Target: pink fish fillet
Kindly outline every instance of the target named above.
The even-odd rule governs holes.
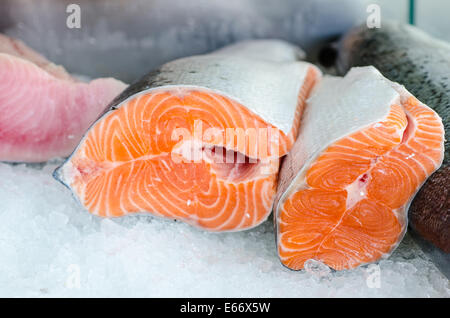
[[[93,80],[88,83],[81,82],[71,77],[63,67],[53,64],[21,42],[0,34],[0,161],[19,162],[41,162],[57,157],[68,156],[74,149],[87,129],[101,114],[112,100],[128,86],[124,83],[112,78],[102,78]]]

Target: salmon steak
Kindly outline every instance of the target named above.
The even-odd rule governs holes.
[[[63,67],[53,64],[18,40],[12,39],[0,34],[0,161],[15,162],[41,162],[57,157],[67,157],[74,149],[87,129],[101,114],[112,100],[126,88],[126,84],[112,78],[104,78],[93,80],[88,83],[81,82],[71,76]]]
[[[415,194],[428,177],[442,164],[444,153],[444,131],[441,119],[433,110],[419,101],[402,86],[386,79],[372,66],[351,69],[345,77],[325,77],[315,89],[307,103],[298,138],[285,160],[281,169],[277,197],[274,205],[278,254],[282,263],[289,268],[299,270],[304,268],[305,261],[312,259],[323,263],[336,270],[349,269],[378,260],[389,255],[402,239],[407,227],[407,210]]]
[[[447,137],[450,132],[450,43],[433,37],[417,27],[392,21],[385,21],[382,28],[368,29],[366,25],[359,26],[352,29],[340,40],[338,56],[336,67],[340,73],[345,74],[350,67],[372,65],[390,80],[401,83],[407,90],[438,113],[443,122]],[[450,269],[450,218],[450,138],[445,140],[445,152],[443,164],[426,182],[416,195],[409,209],[409,228],[423,238],[442,250],[446,255],[447,262],[440,267],[444,272]]]
[[[103,217],[116,217],[144,212],[157,216],[179,220],[209,231],[233,231],[251,228],[266,220],[271,211],[276,191],[280,158],[290,150],[297,136],[302,111],[309,93],[322,74],[314,65],[297,60],[304,55],[297,47],[279,40],[260,40],[238,43],[209,54],[184,58],[165,64],[130,86],[112,103],[110,108],[87,132],[74,152],[63,165],[55,171],[54,176],[70,188],[77,199],[90,213]]]

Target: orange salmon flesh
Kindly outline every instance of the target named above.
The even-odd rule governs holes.
[[[183,221],[210,231],[233,231],[251,228],[266,220],[271,211],[277,185],[279,158],[289,151],[296,139],[304,104],[319,74],[311,67],[298,96],[298,103],[291,131],[287,134],[268,123],[236,101],[212,90],[189,87],[164,87],[141,92],[129,98],[118,107],[107,113],[93,125],[71,157],[61,169],[64,181],[72,190],[81,203],[90,213],[104,217],[115,217],[142,212],[148,212],[154,215]],[[223,132],[229,129],[236,131],[269,131],[267,138],[255,138],[243,143],[237,135],[230,138],[208,138],[200,133],[211,128]],[[197,159],[195,163],[186,153],[194,151]],[[226,158],[240,157],[244,160],[229,162]]]
[[[391,252],[398,244],[406,229],[406,212],[410,201],[418,189],[429,175],[438,168],[442,161],[443,151],[443,128],[440,118],[429,108],[413,97],[409,97],[402,105],[391,105],[389,115],[382,121],[371,126],[355,132],[335,142],[319,155],[306,172],[305,183],[300,190],[288,196],[281,206],[278,217],[278,252],[282,263],[289,268],[297,270],[302,269],[306,260],[313,259],[320,261],[337,270],[348,269],[375,261]]]

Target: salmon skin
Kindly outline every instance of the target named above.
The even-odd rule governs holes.
[[[238,43],[209,54],[183,58],[166,64],[145,76],[127,89],[112,103],[110,109],[91,127],[69,159],[55,171],[54,176],[71,189],[78,200],[89,212],[102,217],[115,217],[142,212],[183,221],[209,231],[233,231],[251,228],[266,220],[271,211],[276,188],[280,157],[289,151],[296,138],[303,108],[310,91],[320,76],[320,71],[312,65],[298,60],[303,54],[297,47],[279,40],[261,40]]]
[[[447,137],[445,144],[445,157],[442,167],[432,175],[421,189],[414,199],[409,210],[409,219],[412,229],[446,253],[450,253],[450,169],[449,165],[450,155],[450,146],[448,137],[450,132],[450,43],[433,38],[419,29],[412,26],[386,21],[381,29],[368,29],[363,26],[351,30],[339,43],[338,68],[343,74],[352,66],[374,65],[390,80],[402,83],[412,94],[432,108],[442,117]]]
[[[375,261],[390,254],[401,240],[406,230],[407,222],[406,214],[410,201],[427,177],[441,165],[443,158],[444,129],[440,118],[435,112],[415,98],[403,87],[386,79],[373,67],[351,68],[345,77],[325,77],[317,87],[308,101],[297,141],[281,167],[277,198],[274,204],[278,253],[282,263],[289,268],[298,270],[303,268],[305,261],[312,259],[322,262],[336,270],[349,269]]]
[[[30,49],[20,41],[0,35],[0,161],[17,162],[41,162],[57,157],[65,157],[69,155],[79,142],[83,134],[86,130],[104,110],[107,105],[121,92],[126,88],[125,84],[112,78],[103,78],[94,80],[89,83],[83,83],[71,77],[62,66],[58,66],[48,61],[44,57]]]

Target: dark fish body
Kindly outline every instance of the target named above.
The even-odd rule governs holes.
[[[445,252],[450,254],[450,198],[449,194],[450,174],[449,162],[450,154],[449,136],[450,132],[450,44],[433,38],[417,28],[407,25],[385,21],[380,29],[368,29],[365,25],[352,30],[343,37],[339,44],[339,51],[337,65],[338,72],[344,74],[350,67],[373,65],[386,77],[401,84],[421,101],[435,110],[442,118],[447,138],[445,142],[445,155],[442,167],[431,176],[423,186],[414,199],[409,210],[409,220],[411,227],[426,239]]]

